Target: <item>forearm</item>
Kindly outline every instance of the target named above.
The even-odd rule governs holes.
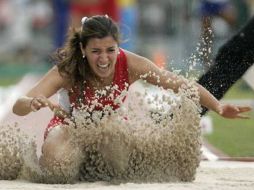
[[[17,114],[15,115],[23,116],[28,114],[32,111],[31,107],[31,103],[33,99],[33,97],[30,97],[24,96],[20,98],[19,98],[15,103],[12,110],[13,110],[13,113]]]
[[[207,90],[203,87],[201,85],[197,84],[198,88],[199,88],[200,102],[201,105],[217,113],[221,112],[220,111],[220,105],[221,105],[219,101]]]

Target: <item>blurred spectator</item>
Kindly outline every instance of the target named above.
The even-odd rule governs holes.
[[[10,4],[10,2],[6,0],[0,0],[0,32],[4,31],[9,24],[10,24],[12,16]]]
[[[118,0],[120,7],[120,28],[122,36],[123,42],[121,45],[122,48],[132,51],[135,51],[136,47],[137,28],[138,12],[137,8],[137,4],[136,0]]]
[[[40,62],[48,57],[48,53],[52,50],[52,40],[50,37],[52,36],[52,32],[51,25],[53,18],[53,9],[49,2],[52,0],[32,0],[34,1],[30,1],[29,5],[30,13],[30,29],[32,33],[32,38],[30,46],[32,49],[33,56],[33,60],[37,62]],[[37,60],[40,59],[40,61]]]
[[[42,31],[46,28],[48,27],[52,20],[53,11],[52,10],[49,4],[49,2],[44,0],[45,1],[39,0],[35,0],[30,3],[31,9],[31,14],[32,18],[31,22],[32,26],[33,29],[38,31]]]
[[[139,7],[141,12],[140,17],[140,31],[142,35],[157,36],[165,35],[168,33],[168,29],[172,18],[171,13],[172,15],[172,2],[163,0],[157,1],[149,0],[140,0],[140,7]]]
[[[70,4],[70,6],[71,26],[76,27],[80,27],[81,18],[85,16],[101,15],[105,15],[106,14],[111,17],[114,21],[118,22],[120,17],[119,8],[117,1],[118,0],[72,0]]]
[[[21,1],[15,0],[10,0],[10,3],[12,11],[12,21],[10,25],[10,33],[13,38],[11,38],[12,41],[16,43],[16,45],[21,44],[25,44],[30,38],[30,34],[31,34],[29,29],[31,16],[29,13],[30,10],[29,10],[28,6],[30,2],[28,1],[30,0],[19,0]]]
[[[48,53],[50,48],[49,27],[52,17],[52,10],[50,6],[48,1],[42,0],[4,0],[0,0],[0,25],[3,30],[2,31],[0,36],[2,44],[6,44],[4,46],[0,46],[1,59],[6,60],[3,62],[20,62],[27,63],[38,62],[38,60]]]
[[[228,25],[228,26],[233,27],[236,23],[236,12],[232,3],[230,0],[201,0],[200,4],[201,24],[201,31],[202,43],[201,50],[202,54],[201,59],[205,70],[206,70],[210,67],[211,61],[212,49],[213,35],[214,33],[213,22],[215,18],[220,18],[225,21]],[[218,27],[221,29],[222,27],[223,26]]]
[[[54,35],[53,33],[54,39],[54,45],[56,48],[61,47],[63,46],[65,39],[69,23],[69,12],[70,6],[69,8],[70,0],[52,0],[52,4],[54,12]]]
[[[176,30],[176,26],[175,23],[178,23],[178,17],[174,14],[175,8],[178,4],[178,1],[168,0],[156,0],[158,1],[150,0],[138,0],[138,33],[139,34],[137,43],[138,43],[138,48],[139,53],[148,57],[155,63],[160,67],[166,67],[166,62],[167,64],[171,53],[171,48],[168,42],[171,40],[171,35],[174,35]],[[176,39],[175,35],[174,39]]]
[[[6,44],[3,50],[3,52],[9,52],[13,51],[18,54],[22,54],[26,52],[28,52],[28,48],[31,41],[31,33],[30,26],[31,16],[29,6],[30,1],[28,0],[8,0],[9,5],[8,5],[10,9],[9,10],[11,14],[10,18],[10,22],[5,35],[3,39],[3,43]]]
[[[225,20],[228,24],[233,25],[235,24],[236,18],[236,14],[233,4],[230,0],[201,0],[200,8],[201,14],[203,21],[204,26],[211,27],[211,20],[215,17],[217,16],[220,17]],[[209,23],[206,23],[207,22]]]

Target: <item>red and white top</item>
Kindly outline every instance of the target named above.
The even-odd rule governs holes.
[[[90,86],[88,82],[84,82],[81,86],[76,86],[71,89],[67,94],[66,90],[60,90],[59,99],[59,105],[67,111],[72,110],[68,108],[78,109],[81,105],[88,105],[88,106],[92,105],[95,100],[98,103],[94,110],[102,110],[104,106],[110,106],[114,110],[120,107],[113,101],[124,91],[128,89],[129,85],[128,68],[127,59],[124,51],[120,49],[120,53],[118,55],[115,67],[115,71],[112,84],[112,90],[109,95],[105,95],[99,96],[95,93],[94,89]],[[46,129],[44,136],[45,139],[47,135],[52,128],[62,123],[64,119],[54,116],[51,120]],[[68,101],[66,96],[67,96],[68,94]],[[65,105],[69,103],[71,105]],[[123,97],[122,102],[125,98]]]

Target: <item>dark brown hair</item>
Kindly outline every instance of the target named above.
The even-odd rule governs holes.
[[[53,56],[53,60],[57,65],[59,72],[61,76],[67,78],[74,85],[81,83],[85,80],[87,71],[89,73],[89,66],[87,62],[87,59],[83,57],[80,47],[80,43],[82,43],[83,47],[87,47],[86,46],[88,42],[91,38],[103,38],[108,36],[112,36],[115,41],[119,44],[119,30],[117,25],[112,19],[107,16],[103,16],[97,15],[99,16],[88,17],[82,24],[82,28],[78,29],[71,28],[69,32],[67,40],[64,46],[56,51]]]

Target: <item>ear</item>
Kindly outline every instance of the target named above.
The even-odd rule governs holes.
[[[84,58],[85,56],[85,50],[82,43],[80,41],[79,45],[80,43],[80,48]]]

